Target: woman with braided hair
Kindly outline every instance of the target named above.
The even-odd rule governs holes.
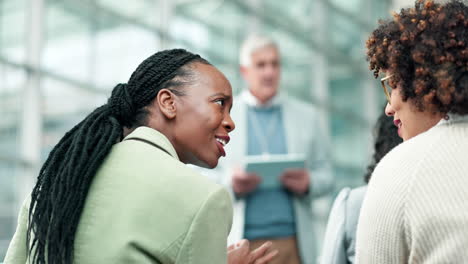
[[[363,204],[357,228],[356,255],[357,263],[468,263],[468,89],[468,7],[459,0],[445,1],[439,4],[429,0],[418,0],[413,8],[402,9],[392,20],[383,22],[371,35],[367,42],[367,57],[376,78],[381,73],[385,76],[381,81],[388,101],[385,112],[388,116],[392,116],[399,135],[404,141],[382,159],[373,172]]]
[[[227,263],[226,241],[232,219],[232,205],[227,191],[188,168],[185,163],[211,168],[216,166],[220,157],[225,155],[224,146],[230,140],[228,135],[235,127],[229,113],[232,103],[232,89],[224,75],[199,56],[181,49],[160,51],[142,62],[131,76],[128,83],[116,85],[108,102],[95,110],[67,133],[54,148],[41,169],[29,201],[26,201],[20,213],[18,227],[6,256],[5,264],[28,263],[68,264],[73,263]],[[266,254],[268,243],[260,250],[253,252],[238,249],[247,248],[244,240],[238,247],[231,247],[229,251],[229,263],[266,263],[275,253]]]

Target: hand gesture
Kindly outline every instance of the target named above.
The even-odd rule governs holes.
[[[290,191],[298,195],[302,195],[306,193],[309,189],[310,181],[310,176],[308,171],[304,169],[286,169],[281,176],[280,179],[283,185]]]
[[[278,249],[271,252],[267,253],[270,248],[272,244],[271,242],[267,242],[258,248],[250,252],[250,245],[248,240],[243,239],[237,243],[228,247],[228,264],[266,264],[278,254]]]
[[[254,173],[248,173],[241,169],[235,169],[235,170],[232,176],[232,186],[233,190],[236,195],[243,196],[255,190],[260,182],[261,182],[261,178],[257,175]]]

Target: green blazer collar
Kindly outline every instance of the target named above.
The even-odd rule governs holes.
[[[173,157],[179,160],[179,158],[174,148],[170,142],[165,135],[158,131],[148,127],[142,126],[137,128],[131,133],[124,138],[124,140],[134,139],[142,141],[146,141],[150,144],[153,144],[160,147],[164,151],[171,155]]]

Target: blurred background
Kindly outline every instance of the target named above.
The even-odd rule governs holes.
[[[139,62],[159,50],[170,48],[181,47],[200,54],[224,72],[232,84],[235,94],[245,87],[238,70],[238,52],[242,41],[251,32],[266,33],[278,41],[281,50],[283,71],[281,89],[291,95],[314,104],[319,108],[331,142],[335,181],[335,193],[317,205],[317,216],[325,222],[333,195],[344,186],[357,186],[363,184],[362,176],[370,158],[372,146],[372,125],[385,100],[379,83],[367,69],[365,58],[365,41],[368,35],[377,25],[377,19],[390,17],[390,11],[414,2],[406,0],[292,0],[288,1],[270,0],[134,0],[130,1],[98,0],[0,0],[0,260],[2,260],[14,230],[19,206],[31,190],[40,167],[51,149],[68,130],[96,107],[105,102],[115,84],[126,81]]]

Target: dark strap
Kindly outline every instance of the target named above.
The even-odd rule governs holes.
[[[128,138],[124,140],[134,140],[143,142],[155,147],[163,151],[169,155],[172,156],[169,152],[160,146],[150,141],[144,139],[138,138]]]

